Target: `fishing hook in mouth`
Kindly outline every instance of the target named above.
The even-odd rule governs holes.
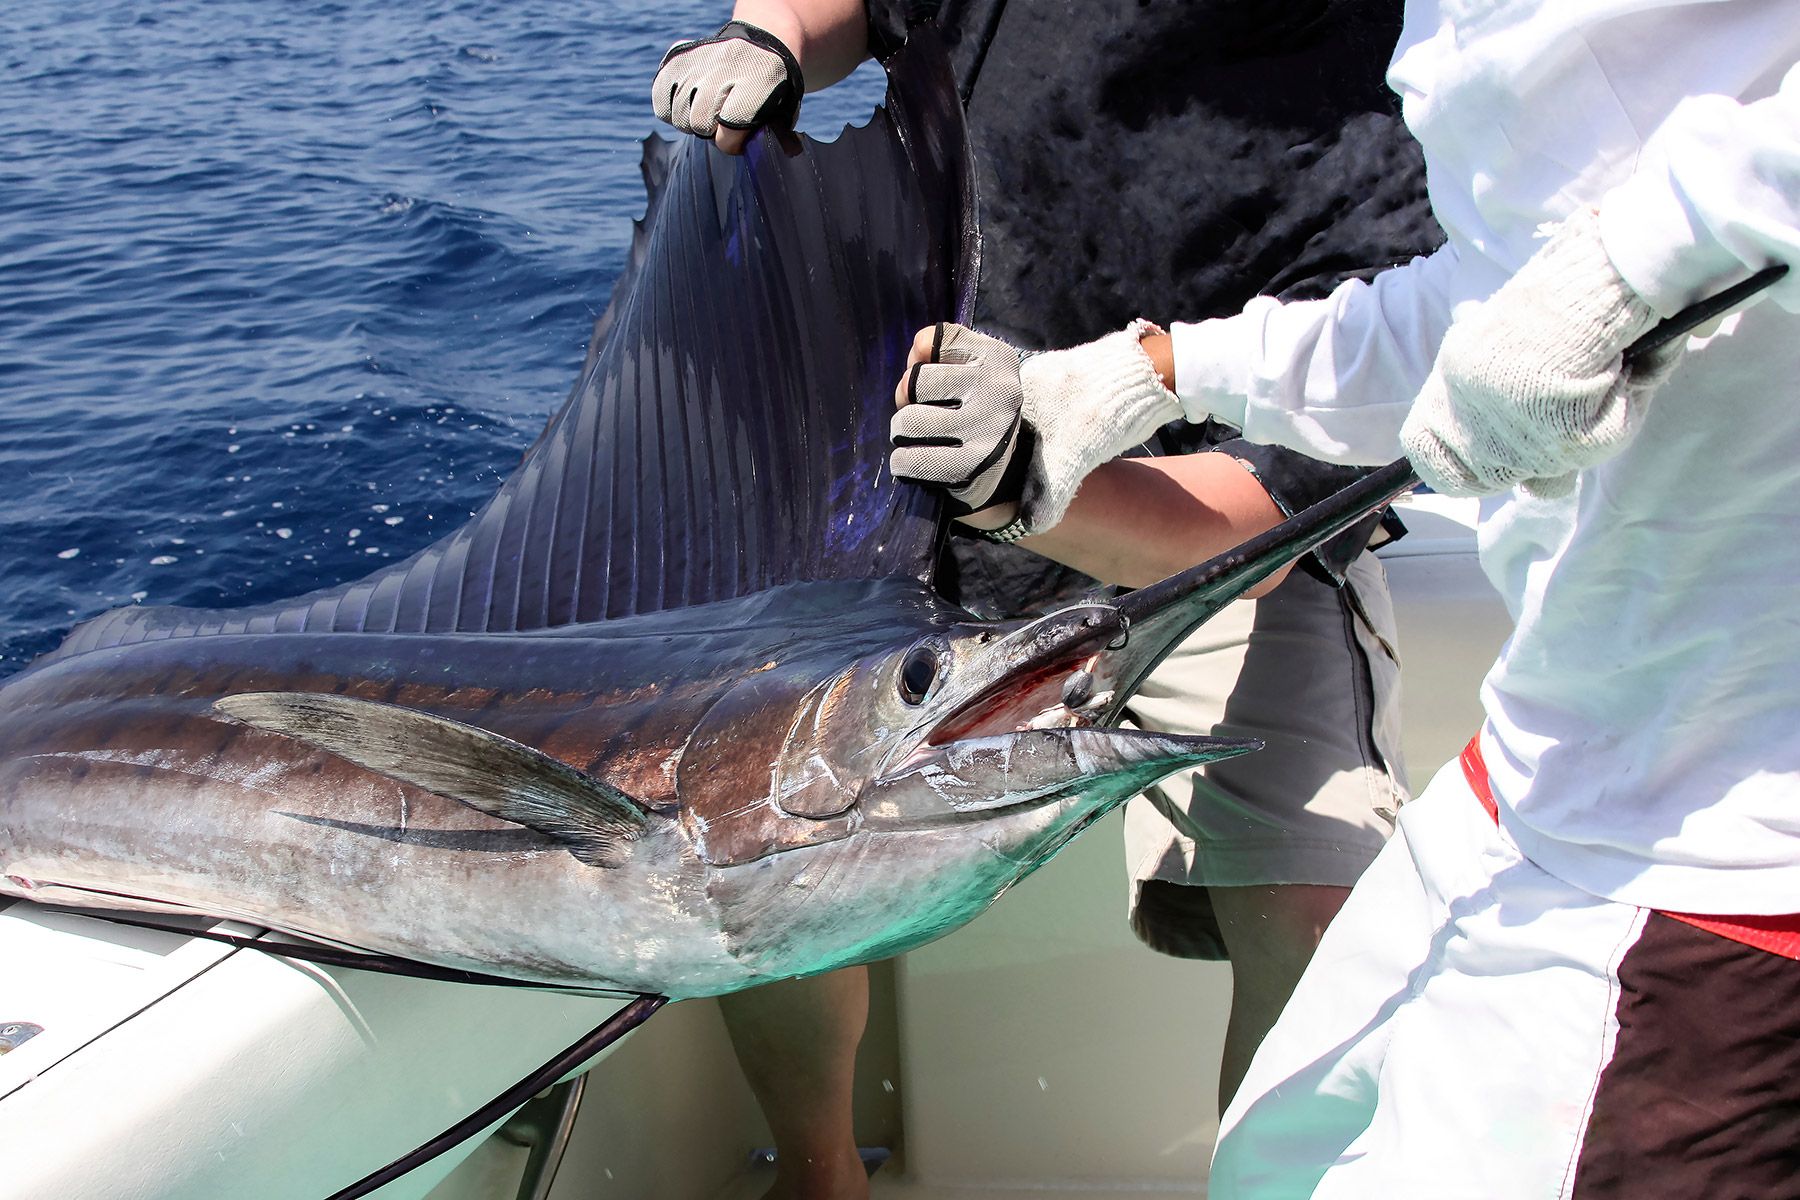
[[[1022,727],[1031,729],[1064,727],[1071,728],[1089,727],[1095,724],[1115,695],[1112,689],[1097,691],[1095,673],[1101,668],[1101,654],[1095,654],[1087,659],[1065,679],[1060,691],[1060,701],[1039,713]]]
[[[1061,693],[1061,700],[1064,707],[1072,711],[1084,707],[1092,697],[1094,680],[1091,672],[1084,665],[1070,675],[1063,685]]]

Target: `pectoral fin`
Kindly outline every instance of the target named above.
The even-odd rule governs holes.
[[[219,699],[216,710],[256,728],[294,738],[370,769],[547,835],[566,845],[581,860],[597,866],[620,866],[628,844],[645,829],[645,812],[627,794],[536,749],[483,729],[408,708],[329,694],[301,693],[245,693]]]

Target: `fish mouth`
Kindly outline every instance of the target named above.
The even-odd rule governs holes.
[[[983,649],[1008,665],[991,679],[950,702],[865,789],[860,806],[866,828],[911,828],[991,817],[1003,811],[1036,808],[1068,799],[1082,799],[1093,818],[1178,771],[1259,749],[1260,741],[1095,727],[1111,717],[1115,696],[1098,682],[1112,674],[1106,658],[1129,645],[1129,618],[1113,604],[1076,605],[1026,623]]]
[[[1095,687],[1095,673],[1107,648],[1126,644],[1129,621],[1114,604],[1078,604],[1027,623],[986,648],[989,654],[1009,662],[1008,669],[957,700],[914,737],[911,752],[899,766],[922,760],[941,747],[966,740],[1031,730],[1087,727],[1099,721],[1113,697]]]
[[[872,781],[861,802],[865,828],[915,828],[925,824],[980,819],[1004,810],[1039,806],[1078,797],[1093,805],[1095,816],[1180,770],[1260,749],[1262,743],[1251,739],[1153,733],[1134,730],[1062,728],[1028,730],[968,738],[920,750],[899,768]]]

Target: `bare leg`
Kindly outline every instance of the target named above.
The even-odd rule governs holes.
[[[801,980],[782,981],[721,997],[720,1004],[738,1060],[770,1127],[777,1151],[777,1179],[764,1200],[867,1200],[868,1179],[856,1151],[852,1118],[852,1093],[856,1053],[868,1016],[868,972],[860,965]]]
[[[1255,1052],[1287,1002],[1327,926],[1351,892],[1348,886],[1292,885],[1211,888],[1211,898],[1233,969],[1233,996],[1221,1064],[1218,1106],[1223,1111],[1244,1077]]]

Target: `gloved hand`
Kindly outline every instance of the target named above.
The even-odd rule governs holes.
[[[1597,217],[1586,210],[1567,219],[1516,275],[1445,335],[1430,375],[1401,430],[1406,453],[1424,482],[1448,495],[1492,495],[1517,485],[1530,494],[1552,497],[1568,494],[1580,469],[1602,462],[1625,447],[1640,426],[1652,394],[1673,370],[1682,342],[1651,355],[1627,373],[1621,351],[1657,323],[1657,314],[1622,280],[1601,243]]]
[[[666,53],[651,88],[654,115],[681,130],[712,139],[721,128],[748,131],[770,123],[790,129],[797,118],[804,87],[800,66],[788,47],[770,32],[744,22],[731,20],[709,38],[677,43]]]
[[[1082,480],[1093,468],[1146,439],[1159,426],[1182,415],[1181,407],[1138,342],[1157,327],[1141,320],[1122,330],[1076,348],[1024,355],[1005,342],[958,325],[942,324],[915,341],[910,368],[897,389],[890,464],[893,475],[946,488],[965,514],[1011,501],[1020,503],[1020,520],[1008,528],[1009,538],[1043,531],[1059,523]]]

